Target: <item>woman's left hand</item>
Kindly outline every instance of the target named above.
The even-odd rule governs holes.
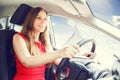
[[[46,26],[46,27],[43,33],[43,36],[49,36],[49,26]]]
[[[96,54],[97,53],[87,52],[89,53],[85,53],[82,55],[88,57],[92,59],[95,58]]]

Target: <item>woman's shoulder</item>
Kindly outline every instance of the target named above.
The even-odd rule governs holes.
[[[24,35],[24,34],[17,32],[19,33],[14,34],[13,39],[19,39],[23,38],[25,40],[26,39]]]
[[[24,34],[19,32],[14,35],[20,36],[24,36]]]

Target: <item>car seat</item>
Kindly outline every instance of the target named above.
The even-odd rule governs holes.
[[[12,80],[13,75],[15,74],[15,69],[16,71],[15,66],[15,61],[13,53],[12,44],[12,37],[15,33],[15,31],[13,30],[9,30],[5,29],[7,30],[0,30],[0,80]]]
[[[14,76],[16,71],[15,60],[14,55],[12,41],[12,39],[13,35],[17,32],[13,29],[8,30],[10,29],[3,29],[1,30],[0,31],[0,80],[13,80],[13,76]],[[23,22],[27,14],[31,8],[32,7],[25,4],[21,4],[16,10],[15,12],[12,16],[10,22],[14,24],[21,25],[22,25]]]

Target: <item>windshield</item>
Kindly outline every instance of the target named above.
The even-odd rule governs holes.
[[[90,8],[92,13],[93,13],[93,15],[102,20],[103,20],[108,23],[111,24],[117,28],[120,29],[120,0],[87,0],[87,2]]]
[[[113,64],[114,59],[113,55],[115,54],[119,54],[120,52],[120,48],[119,50],[120,44],[120,42],[114,38],[96,29],[81,23],[77,21],[71,20],[66,18],[55,16],[51,16],[51,18],[50,18],[52,22],[53,29],[55,38],[55,43],[57,44],[53,47],[57,48],[61,48],[71,44],[78,43],[80,40],[85,39],[94,39],[96,42],[96,47],[95,52],[97,55],[96,54],[96,59],[101,63],[107,66],[109,67],[107,68],[111,68]],[[85,45],[87,46],[82,47],[81,52],[82,53],[86,52],[86,51],[90,50],[90,49],[89,45]]]

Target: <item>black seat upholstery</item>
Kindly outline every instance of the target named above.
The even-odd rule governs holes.
[[[15,61],[13,49],[12,43],[12,39],[13,35],[17,32],[15,30],[11,29],[12,30],[6,29],[2,30],[0,30],[0,80],[13,80],[13,76],[15,75],[16,70]],[[14,14],[12,16],[10,22],[14,24],[21,25],[22,25],[22,22],[23,24],[25,18],[27,14],[31,8],[31,6],[25,4],[21,4],[16,10]]]
[[[15,67],[15,60],[13,52],[12,43],[12,37],[16,32],[13,30],[9,30],[5,29],[7,30],[0,30],[0,80],[12,80],[12,78],[15,73],[16,68]]]

